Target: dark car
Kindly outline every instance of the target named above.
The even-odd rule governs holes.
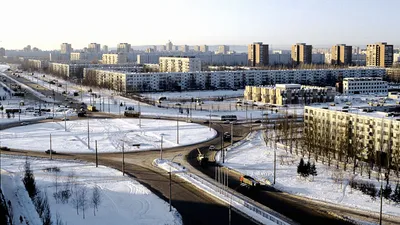
[[[231,134],[229,132],[225,132],[223,136],[224,141],[230,141],[231,139]]]
[[[259,120],[255,120],[254,123],[261,123],[263,121]]]
[[[52,150],[53,149],[49,149],[44,152],[47,154],[51,154],[49,153],[53,154],[56,154],[56,151]]]
[[[10,148],[6,147],[7,146],[2,146],[1,148],[0,146],[0,150],[5,151],[10,151]]]
[[[209,120],[205,120],[204,122],[203,120],[203,124],[209,124],[210,121]]]

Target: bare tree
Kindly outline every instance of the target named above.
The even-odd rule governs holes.
[[[100,191],[97,185],[96,184],[93,190],[91,201],[91,205],[93,206],[93,211],[95,217],[96,214],[96,209],[98,212],[98,207],[101,203],[102,200],[101,197]]]
[[[82,212],[83,219],[85,219],[85,211],[88,207],[89,200],[87,195],[87,191],[88,192],[86,187],[84,186],[80,189],[79,198],[79,207],[81,208]]]
[[[72,196],[71,203],[76,210],[77,214],[78,215],[79,215],[80,201],[80,189],[76,184],[74,185],[75,187],[73,191]]]
[[[55,187],[55,191],[54,195],[53,195],[56,201],[56,203],[58,203],[58,199],[61,197],[58,192],[58,187],[59,175],[60,171],[58,170],[54,170],[54,175],[53,180],[54,178],[53,182]]]

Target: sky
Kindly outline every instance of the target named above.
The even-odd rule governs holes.
[[[343,43],[351,45],[364,45],[377,42],[386,42],[396,45],[400,45],[400,30],[397,23],[400,12],[400,0],[394,0],[119,0],[105,1],[83,0],[5,0],[0,3],[0,25],[3,29],[0,33],[0,46],[10,49],[20,49],[29,44],[44,50],[59,49],[62,42],[71,43],[74,49],[82,48],[93,42],[114,47],[121,42],[127,42],[133,45],[162,45],[171,40],[174,45],[204,45],[246,45],[253,42],[264,42],[273,47],[287,46],[299,42],[305,42],[316,47]]]

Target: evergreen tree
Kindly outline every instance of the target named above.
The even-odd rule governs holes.
[[[34,199],[37,193],[36,187],[35,180],[32,170],[30,168],[30,164],[27,159],[25,163],[25,173],[22,181],[23,181],[25,187],[31,199]]]
[[[311,166],[310,161],[308,161],[305,167],[304,172],[304,177],[308,177],[310,175],[311,171]]]
[[[297,168],[297,173],[301,175],[302,175],[302,174],[304,170],[304,165],[305,167],[303,158],[301,158],[300,162]]]
[[[384,198],[386,199],[390,199],[392,192],[391,185],[389,184],[387,184],[383,190],[383,194],[382,192]]]
[[[310,171],[310,175],[314,176],[312,177],[317,176],[317,172],[316,167],[314,162],[311,166]]]
[[[395,189],[395,190],[392,195],[391,198],[394,202],[399,203],[400,203],[400,186],[398,182]]]

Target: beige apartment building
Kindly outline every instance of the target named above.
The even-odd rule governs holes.
[[[72,50],[72,45],[68,43],[62,43],[61,46],[61,54],[69,54],[71,53],[73,49]]]
[[[393,63],[393,45],[389,45],[385,42],[380,42],[382,43],[379,43],[367,45],[366,58],[366,65],[369,66],[388,67],[392,67]]]
[[[261,43],[263,42],[255,42],[255,43],[248,45],[248,66],[256,67],[265,66],[269,64],[269,46],[266,44]]]
[[[200,47],[200,51],[203,52],[209,52],[209,47],[206,45],[201,45]]]
[[[229,50],[229,46],[225,45],[220,45],[218,48],[218,54],[228,54]]]
[[[335,93],[335,87],[326,87],[308,86],[297,84],[277,84],[274,86],[246,86],[244,93],[244,99],[247,100],[257,102],[280,105],[291,104],[307,104],[323,102],[330,102],[334,101]]]
[[[117,46],[117,52],[120,53],[129,53],[131,48],[131,45],[127,43],[119,43]]]
[[[312,62],[312,45],[306,45],[306,43],[298,43],[294,45],[292,45],[291,51],[291,55],[292,63],[297,65],[300,64],[311,64]]]
[[[332,46],[331,51],[331,64],[334,65],[348,65],[352,63],[352,46],[348,46],[344,44],[340,44]]]
[[[123,53],[120,53],[116,54],[103,54],[102,57],[102,64],[118,64],[127,63],[127,55]]]
[[[160,57],[159,60],[160,72],[192,72],[201,71],[201,61],[199,58],[191,57],[187,56],[189,57]]]
[[[371,107],[362,109],[356,108],[352,108],[348,109],[349,106],[337,106],[306,106],[304,110],[304,116],[305,132],[309,131],[314,135],[321,138],[321,145],[329,146],[336,155],[338,151],[344,151],[340,139],[344,137],[346,142],[353,151],[357,151],[357,158],[368,159],[368,151],[375,154],[370,156],[370,160],[372,158],[376,163],[379,159],[378,155],[387,156],[388,154],[400,156],[400,119],[393,116],[399,116],[395,113],[386,112],[388,108]]]
[[[94,43],[90,43],[88,46],[88,52],[95,53],[99,53],[101,52],[101,48],[100,44]]]

